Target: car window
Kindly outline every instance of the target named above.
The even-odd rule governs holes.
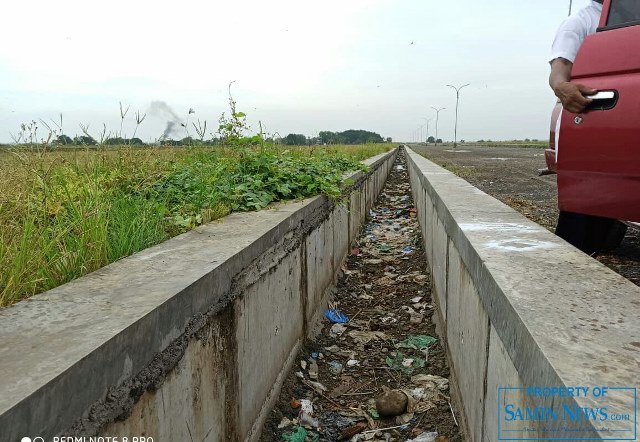
[[[627,24],[638,23],[640,24],[640,1],[636,0],[612,0],[607,22],[607,26],[619,26]]]

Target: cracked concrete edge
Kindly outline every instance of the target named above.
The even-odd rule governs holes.
[[[639,384],[640,336],[640,288],[630,282],[497,200],[411,150],[406,148],[410,175],[414,175],[413,181],[423,188],[446,232],[470,276],[495,331],[510,358],[523,386],[554,386],[601,385],[635,387]],[[620,407],[633,407],[630,397],[617,397]],[[592,400],[580,398],[574,401],[579,407],[593,406]]]
[[[237,296],[264,273],[270,271],[315,228],[326,219],[334,208],[334,203],[322,195],[307,200],[276,204],[257,213],[235,213],[118,261],[74,281],[33,297],[0,311],[0,370],[3,374],[0,398],[0,427],[6,436],[21,437],[36,429],[43,435],[52,436],[64,431],[74,434],[97,431],[99,426],[118,415],[125,415],[139,395],[131,392],[156,388],[180,359],[189,340],[213,317],[224,311]],[[398,148],[363,161],[369,169],[351,174],[351,191],[358,191],[374,173],[394,159]],[[86,420],[92,407],[94,423]],[[96,413],[108,403],[110,410]],[[65,402],[65,406],[57,408],[53,405]]]

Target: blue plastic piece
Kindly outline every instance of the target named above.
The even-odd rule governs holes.
[[[324,312],[324,315],[330,322],[335,323],[347,323],[349,320],[347,316],[343,313],[336,309],[329,309]]]

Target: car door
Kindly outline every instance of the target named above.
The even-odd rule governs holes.
[[[579,51],[572,70],[572,81],[587,85],[602,92],[582,114],[573,114],[564,110],[562,115],[558,157],[558,197],[560,210],[640,222],[640,0],[605,0],[600,25],[597,32],[587,37]]]

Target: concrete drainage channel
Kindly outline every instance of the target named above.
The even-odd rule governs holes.
[[[284,384],[277,405],[263,429],[261,441],[374,441],[459,441],[463,440],[449,395],[449,371],[446,360],[446,351],[437,337],[436,328],[431,319],[435,312],[430,290],[431,281],[426,271],[427,265],[415,207],[411,198],[405,159],[401,152],[374,208],[368,213],[368,221],[350,250],[349,257],[343,265],[332,303],[344,317],[324,321],[322,329],[307,341],[297,356],[295,364]]]
[[[334,398],[320,389],[283,390],[299,401],[309,391],[339,410],[380,385],[378,374],[394,379],[390,387],[420,387],[434,395],[430,410],[417,410],[411,418],[407,402],[394,429],[382,431],[382,439],[408,440],[416,428],[456,440],[458,427],[473,441],[548,438],[634,439],[636,435],[635,391],[640,379],[640,288],[636,286],[461,179],[408,150],[406,163],[432,284],[419,284],[421,277],[397,285],[417,291],[413,297],[402,291],[379,307],[388,319],[372,320],[368,329],[343,330],[351,340],[356,330],[364,340],[380,331],[396,340],[370,339],[354,356],[323,351],[324,359],[314,358],[320,380],[310,379],[312,349],[302,344],[324,313],[338,271],[355,282],[358,256],[349,247],[384,184],[398,150],[370,159],[371,172],[355,174],[348,205],[334,206],[323,196],[250,214],[235,214],[108,266],[85,277],[0,311],[0,441],[12,441],[27,437],[51,440],[55,435],[144,437],[159,441],[215,441],[258,440],[266,419],[271,418],[265,429],[275,431],[285,415],[268,416],[276,402],[280,411],[292,397],[278,396],[289,370],[303,361],[308,364],[302,374],[308,383],[323,380],[321,369],[341,363],[346,376],[354,366],[373,372],[373,382]],[[572,410],[608,410],[618,421],[569,420],[536,422],[505,419],[509,409],[552,409],[561,402]],[[425,276],[425,268],[411,259],[383,265],[381,278],[396,280],[404,275]],[[368,403],[359,399],[360,409],[333,428],[341,431],[357,425],[377,426]],[[351,323],[363,325],[370,294],[356,291],[338,306],[359,305],[362,311],[349,311]],[[446,348],[453,381],[448,391],[440,378],[412,378],[417,374],[447,375],[442,349]],[[460,426],[427,418],[447,409],[453,410]],[[579,387],[593,394],[566,396],[567,387]],[[430,286],[433,294],[433,311],[422,299]],[[377,246],[363,241],[360,248],[363,255]],[[366,438],[380,438],[361,426],[359,433]],[[435,311],[437,330],[428,321],[429,312]],[[401,320],[412,320],[419,321],[403,330]],[[421,253],[419,244],[411,244],[415,258]],[[385,328],[396,318],[400,328]],[[340,265],[349,252],[351,256],[345,268]],[[536,391],[566,394],[535,395]],[[417,372],[398,374],[413,367]]]

